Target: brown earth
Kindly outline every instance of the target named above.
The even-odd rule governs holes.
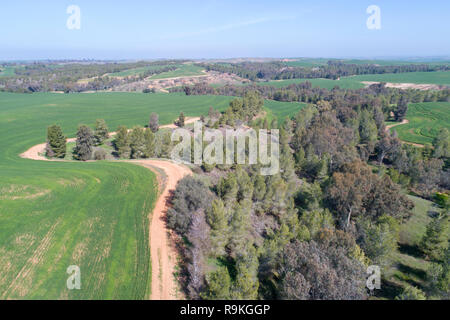
[[[151,290],[151,300],[172,300],[184,298],[178,287],[175,275],[177,260],[177,254],[170,236],[171,232],[167,227],[165,221],[165,216],[169,207],[169,198],[176,186],[179,180],[188,175],[192,174],[191,170],[185,166],[171,162],[167,160],[129,160],[123,162],[128,162],[143,166],[151,170],[160,177],[160,169],[166,174],[165,186],[157,200],[153,211],[148,218],[151,220],[149,236],[151,256],[152,275]],[[44,155],[46,142],[32,147],[20,155],[23,158],[47,161],[64,161],[47,159]],[[192,123],[200,119],[198,118],[186,118],[186,124]],[[166,125],[159,128],[174,128],[176,125]],[[72,138],[66,142],[72,142],[76,140]],[[111,135],[115,135],[114,131]]]
[[[386,87],[391,88],[403,89],[404,90],[408,89],[427,90],[442,90],[446,88],[445,86],[433,84],[425,84],[405,83],[388,83],[390,82],[386,83]],[[367,81],[363,81],[361,82],[367,86],[380,83],[381,82]]]

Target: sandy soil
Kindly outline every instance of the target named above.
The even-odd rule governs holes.
[[[442,86],[434,84],[425,84],[405,83],[388,83],[390,82],[386,83],[386,87],[391,88],[403,89],[404,90],[408,89],[429,90],[441,90],[445,88],[445,86]],[[380,83],[380,82],[367,81],[363,81],[361,82],[367,86]]]
[[[176,270],[177,258],[177,254],[170,236],[171,232],[167,229],[165,219],[166,214],[169,207],[168,202],[172,191],[176,189],[177,182],[187,175],[191,174],[191,170],[184,166],[167,161],[161,160],[137,160],[136,163],[148,168],[157,173],[152,167],[155,167],[164,171],[167,177],[166,184],[164,189],[157,201],[151,219],[150,236],[152,268],[151,297],[152,300],[168,300],[183,299],[183,296],[178,287],[174,274]]]
[[[184,298],[177,285],[174,273],[176,269],[177,259],[177,254],[170,236],[172,232],[166,227],[165,216],[169,207],[168,199],[175,188],[179,180],[186,176],[191,174],[191,170],[185,166],[171,162],[167,160],[143,160],[131,160],[125,161],[144,166],[159,175],[158,169],[163,170],[167,177],[165,187],[158,198],[151,216],[150,233],[149,231],[152,267],[151,300],[172,300]],[[20,155],[23,158],[47,161],[65,161],[63,160],[51,160],[43,156],[45,150],[46,142],[32,147]],[[200,119],[198,118],[186,118],[185,124],[192,123]],[[175,128],[175,125],[166,125],[159,128]],[[66,142],[73,142],[76,138],[71,138]],[[115,131],[109,134],[115,136]]]
[[[397,126],[409,123],[410,122],[406,119],[405,119],[401,122],[392,124],[388,125],[387,125],[385,130],[388,131],[392,128]]]

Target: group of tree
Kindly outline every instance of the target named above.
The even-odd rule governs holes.
[[[260,80],[274,80],[291,79],[318,78],[337,79],[344,76],[371,74],[418,72],[447,71],[450,68],[446,65],[408,64],[410,65],[383,65],[383,66],[372,64],[352,64],[337,60],[331,60],[325,65],[310,67],[297,67],[287,66],[282,62],[254,62],[203,64],[207,71],[214,71],[233,74],[253,81]]]

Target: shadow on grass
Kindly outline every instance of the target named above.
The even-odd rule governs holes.
[[[420,279],[425,281],[427,276],[427,273],[423,270],[416,268],[400,263],[399,262],[398,267],[399,271],[405,274],[412,275]]]
[[[398,249],[400,253],[412,256],[416,258],[424,259],[423,254],[422,252],[417,245],[413,245],[402,243],[398,243]]]
[[[380,297],[386,298],[391,300],[403,292],[403,287],[400,285],[389,280],[383,279],[382,280],[381,287],[379,291],[377,289],[375,296]]]

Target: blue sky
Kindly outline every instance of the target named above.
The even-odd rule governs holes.
[[[122,1],[100,0],[28,0],[17,0],[0,3],[0,60],[84,58],[110,59],[173,58],[279,57],[395,57],[450,56],[450,0],[411,1],[399,0],[358,0],[323,1],[281,0],[275,1],[257,0],[194,0],[172,1],[132,0]],[[370,5],[378,5],[381,10],[381,30],[369,30],[366,26],[367,15],[366,8]],[[70,30],[65,26],[69,16],[66,12],[67,7],[72,4],[81,7],[81,30]]]

